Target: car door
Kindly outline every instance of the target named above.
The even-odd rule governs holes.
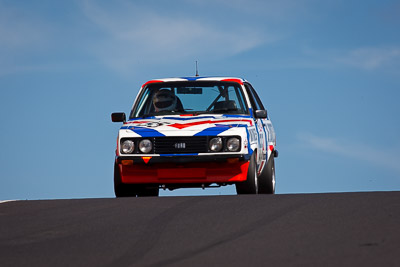
[[[248,83],[244,83],[252,106],[253,116],[255,120],[255,124],[258,137],[258,148],[257,159],[258,173],[260,173],[266,164],[267,154],[267,141],[266,118],[256,118],[255,113],[256,110],[265,110],[263,105],[253,87]]]

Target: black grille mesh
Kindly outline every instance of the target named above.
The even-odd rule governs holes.
[[[154,154],[176,154],[197,153],[204,153],[208,152],[207,136],[198,136],[184,137],[178,136],[180,137],[158,137],[154,138]],[[182,144],[184,144],[184,148],[182,148]]]

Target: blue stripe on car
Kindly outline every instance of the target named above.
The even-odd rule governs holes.
[[[201,131],[194,135],[195,136],[215,136],[220,134],[229,129],[239,127],[247,127],[247,125],[245,124],[232,124],[228,125],[220,124],[219,126],[217,123],[215,127],[210,127]]]
[[[252,118],[252,117],[248,115],[244,115],[228,114],[224,114],[224,117],[231,118]]]
[[[126,129],[130,130],[134,132],[142,137],[161,137],[165,136],[165,135],[153,129],[143,127],[133,126],[124,126],[126,127],[121,127],[121,129]]]
[[[189,153],[187,154],[160,154],[160,156],[166,156],[164,157],[173,156],[195,156],[199,154],[197,153]]]
[[[248,151],[249,155],[252,155],[254,151],[251,149],[251,146],[249,133],[248,129],[246,126],[246,131],[248,143]]]
[[[252,108],[249,108],[249,112],[251,115],[251,117],[255,117],[254,116]]]
[[[205,136],[214,135],[218,135],[227,130],[231,128],[227,127],[220,127],[216,126],[218,127],[211,127],[199,132],[193,136]]]
[[[205,78],[209,78],[207,77],[182,77],[180,78],[185,79],[189,81],[195,81],[199,79]]]

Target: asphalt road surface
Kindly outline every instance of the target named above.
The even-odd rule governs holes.
[[[274,195],[139,198],[25,201],[0,203],[0,266],[400,266],[400,192],[372,192],[364,193]]]

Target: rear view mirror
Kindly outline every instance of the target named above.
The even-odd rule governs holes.
[[[258,118],[267,118],[267,111],[265,110],[256,110],[255,113],[255,117]]]
[[[115,112],[117,113],[112,113],[111,116],[112,122],[124,122],[126,121],[126,117],[125,113],[121,112]]]
[[[180,87],[178,88],[177,89],[177,94],[202,94],[203,92],[203,88],[187,87]]]

